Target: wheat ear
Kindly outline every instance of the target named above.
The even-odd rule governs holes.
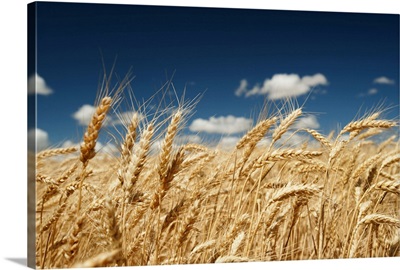
[[[292,196],[298,196],[299,198],[311,196],[321,191],[321,187],[313,184],[310,184],[306,185],[295,185],[286,187],[281,189],[277,192],[276,192],[272,198],[268,201],[267,206],[269,206],[275,202],[280,201],[281,201]]]
[[[178,131],[178,127],[182,119],[182,111],[178,110],[173,116],[170,124],[167,129],[166,135],[161,148],[159,159],[158,169],[158,173],[160,181],[160,185],[158,189],[154,195],[151,204],[151,209],[153,209],[160,205],[162,199],[167,191],[169,187],[169,183],[172,176],[176,174],[178,167],[180,167],[183,161],[183,157],[184,153],[183,149],[181,148],[178,153],[174,160],[175,164],[170,167],[173,141]],[[171,171],[174,170],[174,172]]]
[[[81,145],[80,150],[81,154],[80,155],[80,160],[83,165],[82,175],[81,176],[79,190],[79,197],[78,201],[77,212],[79,213],[81,207],[82,195],[82,185],[84,181],[84,177],[86,168],[89,161],[91,159],[95,156],[95,148],[98,136],[104,120],[108,111],[110,108],[112,101],[112,97],[104,97],[97,108],[95,113],[92,117],[91,121],[84,135],[84,140]]]
[[[351,131],[350,130],[349,139],[348,138],[349,142],[351,140],[358,136],[364,129],[365,128],[357,128]],[[377,112],[373,114],[361,120],[365,122],[371,122],[369,121],[375,120],[380,116],[380,112]],[[378,128],[371,128],[374,129],[380,129]]]
[[[177,235],[177,242],[179,246],[182,246],[188,237],[190,232],[192,230],[197,218],[200,211],[199,205],[200,201],[201,200],[196,200],[189,211],[189,213],[185,218],[182,225],[179,229]]]
[[[77,253],[79,248],[79,244],[80,236],[84,222],[84,219],[85,215],[83,215],[77,219],[70,234],[68,238],[69,249],[64,252],[64,257],[68,262],[72,262],[75,257]]]
[[[104,97],[97,108],[95,113],[92,117],[91,121],[88,126],[87,130],[84,135],[84,139],[80,147],[80,160],[85,166],[89,160],[95,156],[95,149],[96,143],[100,130],[105,119],[107,113],[110,108],[112,101],[112,97]]]
[[[143,169],[146,161],[149,150],[150,150],[151,142],[154,132],[154,128],[153,124],[150,123],[142,134],[139,144],[139,147],[137,156],[135,160],[131,160],[131,166],[128,167],[133,169],[132,170],[131,172],[130,170],[128,174],[129,178],[129,182],[125,185],[127,185],[127,190],[129,193],[133,191],[132,190],[139,177],[139,176]]]
[[[184,145],[183,148],[184,151],[197,152],[208,152],[209,149],[206,147],[200,144],[189,143],[189,144]]]
[[[265,135],[271,126],[276,123],[277,118],[276,117],[262,121],[258,124],[242,138],[236,146],[237,149],[247,146],[244,151],[242,156],[238,163],[237,167],[239,168],[239,176],[247,177],[248,171],[253,166],[248,166],[245,168],[244,166],[253,152],[256,146],[261,140]]]
[[[399,180],[395,181],[389,181],[385,180],[379,182],[374,185],[376,189],[378,189],[394,193],[398,195],[400,195],[400,182]]]
[[[161,201],[169,189],[170,187],[171,182],[176,174],[181,170],[181,166],[183,162],[184,158],[184,152],[182,148],[180,148],[172,161],[171,165],[168,169],[165,175],[161,180],[161,183],[158,189],[154,194],[151,204],[151,209],[155,209],[157,207],[161,204]]]
[[[361,235],[360,230],[361,226],[366,224],[385,225],[394,226],[398,228],[400,228],[400,220],[397,219],[390,216],[379,214],[369,214],[371,215],[367,215],[359,221],[358,222],[354,229],[352,237],[350,243],[352,243],[348,256],[350,258],[354,257],[354,255],[356,252]]]
[[[261,167],[265,165],[268,161],[276,161],[289,159],[298,158],[302,159],[306,158],[310,158],[322,155],[322,152],[316,151],[310,151],[298,149],[289,149],[287,150],[276,150],[269,154],[264,155],[259,158],[256,162],[255,167]]]
[[[339,136],[347,132],[359,131],[368,128],[390,128],[396,126],[396,123],[392,121],[384,120],[372,120],[368,118],[366,119],[361,120],[353,122],[352,122],[345,126],[340,133]],[[355,137],[354,135],[351,137]]]
[[[138,113],[134,113],[134,114],[128,127],[128,130],[125,136],[125,139],[121,146],[121,162],[120,167],[117,173],[118,178],[122,186],[124,183],[124,175],[130,162],[132,154],[132,150],[136,139],[136,130],[139,123],[139,118]]]
[[[233,244],[234,240],[238,237],[239,233],[243,230],[243,228],[247,226],[250,221],[250,216],[247,214],[243,214],[235,223],[231,225],[231,227],[228,232],[224,238],[224,240],[221,244],[219,250],[220,254],[221,253],[226,250],[229,249],[229,245],[233,246]]]
[[[306,129],[306,131],[310,134],[318,141],[323,145],[329,149],[331,149],[332,148],[332,144],[324,137],[326,136],[324,136],[318,132],[312,129]]]
[[[258,142],[264,137],[266,133],[272,125],[276,122],[276,118],[274,116],[274,118],[261,121],[253,128],[244,135],[239,141],[236,145],[236,149],[240,149],[244,147],[248,144],[251,143],[255,145]]]
[[[50,157],[58,155],[64,155],[76,152],[77,151],[77,147],[69,147],[67,148],[60,148],[45,150],[38,153],[36,157],[39,159],[47,158]]]
[[[170,124],[167,129],[167,134],[166,132],[165,138],[163,142],[160,154],[160,158],[158,170],[159,175],[161,180],[166,177],[167,172],[172,150],[173,141],[177,133],[179,124],[182,118],[182,111],[178,110],[173,116]]]
[[[389,156],[383,160],[380,168],[380,171],[384,168],[388,167],[393,164],[398,163],[400,160],[400,153],[398,154],[394,154]]]
[[[48,221],[42,228],[40,231],[40,235],[41,234],[49,229],[54,223],[58,221],[61,216],[66,208],[66,203],[64,203],[58,207],[57,211],[55,211],[53,215]]]
[[[291,113],[284,119],[281,122],[279,126],[275,129],[273,134],[272,137],[272,141],[271,145],[275,142],[279,140],[282,136],[296,120],[302,113],[302,111],[300,108],[295,110]]]

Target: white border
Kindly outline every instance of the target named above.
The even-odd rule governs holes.
[[[27,51],[26,44],[27,4],[31,1],[1,1],[0,16],[1,23],[0,60],[2,86],[1,105],[1,158],[1,203],[1,242],[0,269],[26,269],[26,267],[14,262],[9,258],[26,258],[26,174],[26,136],[27,116],[26,87]],[[176,0],[162,1],[98,1],[82,1],[88,3],[146,4],[151,5],[218,7],[268,9],[293,10],[328,11],[400,14],[400,5],[394,0],[356,0],[338,1],[328,0],[322,1],[302,0],[259,1],[251,0],[242,1],[200,0],[180,1]],[[309,261],[260,263],[261,264],[200,265],[161,267],[126,267],[122,269],[237,269],[256,266],[277,269],[295,268],[300,269],[351,269],[377,269],[400,264],[400,258],[380,259]],[[61,2],[78,2],[65,0]]]

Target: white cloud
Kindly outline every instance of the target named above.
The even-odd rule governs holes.
[[[242,117],[237,117],[230,115],[223,117],[225,116],[217,117],[210,117],[208,120],[199,118],[193,121],[189,128],[193,132],[201,132],[223,134],[232,134],[242,132],[248,130],[252,124],[252,120]]]
[[[179,145],[181,145],[189,143],[201,143],[202,140],[201,140],[200,136],[196,135],[183,135],[179,136],[176,136],[174,140],[175,143]]]
[[[310,115],[299,118],[292,127],[295,129],[317,129],[321,126],[320,125],[315,115]]]
[[[307,93],[310,87],[301,81],[303,80],[296,74],[276,74],[270,79],[265,80],[262,88],[260,94],[268,94],[268,99],[278,99],[288,97],[301,95]]]
[[[62,145],[62,148],[76,147],[80,147],[80,144],[78,143],[76,143],[70,140],[65,141]]]
[[[319,73],[311,76],[305,76],[301,77],[297,74],[276,74],[270,79],[266,79],[261,88],[259,85],[255,85],[251,90],[247,90],[247,81],[242,80],[240,85],[235,94],[239,96],[243,94],[247,97],[255,95],[267,95],[268,99],[280,99],[289,97],[293,97],[305,94],[311,90],[311,88],[320,85],[327,85],[328,83],[326,77],[322,74]]]
[[[364,97],[374,95],[378,93],[378,89],[374,88],[370,89],[367,91],[368,92],[358,94],[358,97]]]
[[[328,82],[325,76],[319,73],[312,76],[303,76],[302,80],[303,81],[301,82],[310,87],[313,87],[319,85],[324,85],[328,84]]]
[[[46,82],[45,81],[42,77],[35,73],[28,78],[28,94],[31,95],[37,94],[40,95],[48,95],[53,93],[53,90],[47,86]]]
[[[281,139],[277,141],[277,144],[283,146],[298,146],[309,140],[310,137],[308,135],[304,135],[296,133],[291,132],[287,132],[282,135]]]
[[[350,136],[350,134],[345,134],[340,136],[340,141],[348,141]]]
[[[74,113],[73,113],[72,117],[76,120],[77,120],[79,125],[87,126],[90,122],[92,117],[96,111],[96,107],[93,106],[88,104],[84,104]],[[113,121],[110,116],[107,115],[103,123],[104,126],[110,125]],[[116,119],[116,124],[121,124],[121,120],[120,119]]]
[[[394,84],[395,82],[395,81],[384,76],[380,76],[382,77],[379,77],[373,80],[375,81],[372,82],[379,84]]]
[[[265,147],[269,146],[272,141],[271,138],[267,137],[265,137],[261,139],[257,144],[258,147]]]
[[[252,89],[245,93],[245,95],[246,97],[254,95],[261,93],[262,89],[261,89],[260,85],[256,84],[258,85],[255,85]]]
[[[35,150],[34,147],[36,142],[36,147],[37,151],[40,151],[46,149],[49,145],[49,137],[47,132],[43,130],[37,128],[33,128],[28,130],[28,141],[30,150],[34,151]]]
[[[230,150],[234,148],[239,140],[240,140],[240,138],[235,136],[229,136],[221,138],[220,142],[218,143],[218,147],[225,150]]]
[[[181,146],[190,143],[201,143],[202,141],[201,137],[197,135],[179,135],[174,138],[174,140],[172,146],[173,149],[176,150]],[[163,145],[164,141],[164,139],[157,139],[151,144],[150,149],[150,153],[154,154],[159,152],[161,149]]]
[[[90,122],[92,117],[96,110],[96,107],[93,106],[88,104],[84,104],[74,113],[72,115],[73,118],[78,121],[78,124],[83,126],[87,126]],[[135,112],[133,111],[125,111],[127,112],[118,113],[118,116],[112,117],[111,115],[107,115],[104,121],[103,126],[116,125],[129,125],[130,122]],[[145,117],[141,114],[139,114],[139,120],[141,120]]]
[[[82,106],[72,115],[74,119],[78,121],[79,125],[83,125],[84,126],[89,124],[91,120],[92,115],[95,113],[96,109],[95,107],[91,105],[86,104]]]
[[[310,136],[297,133],[289,132],[287,132],[282,135],[282,137],[276,142],[276,146],[288,147],[295,146],[297,147],[304,143],[304,142],[308,141],[311,143],[313,143],[312,139],[310,142]],[[261,140],[257,145],[259,147],[263,148],[268,147],[271,143],[271,139],[270,137],[266,137]]]
[[[115,155],[120,153],[119,150],[114,144],[110,143],[105,144],[105,145],[100,142],[97,142],[96,145],[95,150],[100,153],[104,153],[108,154]]]
[[[246,79],[242,79],[240,82],[240,86],[236,89],[235,94],[237,96],[241,96],[241,95],[246,93],[247,91],[248,83]]]
[[[159,153],[162,147],[163,140],[161,139],[160,139],[153,141],[153,142],[150,146],[150,153],[153,154]],[[176,147],[176,145],[174,144],[172,146],[174,150]]]

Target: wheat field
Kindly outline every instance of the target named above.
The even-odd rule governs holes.
[[[124,132],[119,131],[119,155],[110,155],[94,150],[100,134],[106,132],[104,122],[108,113],[115,113],[123,96],[119,90],[114,92],[102,91],[98,96],[95,111],[78,147],[46,149],[36,154],[36,214],[36,268],[53,268],[156,265],[323,259],[399,256],[400,242],[399,195],[400,156],[398,136],[394,135],[380,141],[373,138],[399,128],[396,121],[381,119],[381,112],[377,110],[347,124],[339,131],[324,135],[315,130],[295,130],[310,135],[310,140],[296,147],[281,140],[304,112],[300,106],[269,113],[262,112],[253,127],[230,149],[224,149],[206,142],[177,144],[176,140],[185,125],[192,103],[183,102],[174,107],[170,106],[166,117],[163,109],[143,120],[146,106],[137,107],[132,119],[125,119]]]

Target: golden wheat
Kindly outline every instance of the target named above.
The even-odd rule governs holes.
[[[379,141],[374,135],[386,135],[387,130],[397,126],[397,122],[379,119],[380,114],[376,113],[348,124],[335,137],[332,132],[328,137],[312,129],[304,130],[320,143],[304,144],[299,147],[291,146],[280,140],[293,129],[295,122],[303,113],[301,108],[290,110],[286,115],[280,110],[274,116],[262,115],[259,122],[239,139],[237,144],[230,149],[217,149],[210,141],[200,144],[180,143],[178,139],[188,109],[181,103],[175,112],[162,119],[161,115],[170,108],[156,112],[151,120],[142,121],[137,112],[127,124],[120,145],[120,155],[111,156],[94,151],[108,111],[117,112],[116,97],[102,96],[85,134],[78,154],[76,148],[47,149],[37,154],[36,182],[36,245],[37,267],[42,268],[150,265],[155,264],[240,262],[276,260],[324,259],[359,257],[379,257],[396,256],[399,249],[399,239],[395,237],[399,227],[399,192],[400,158],[398,137],[392,137]],[[269,144],[259,143],[265,138]],[[349,138],[343,138],[348,131]]]

